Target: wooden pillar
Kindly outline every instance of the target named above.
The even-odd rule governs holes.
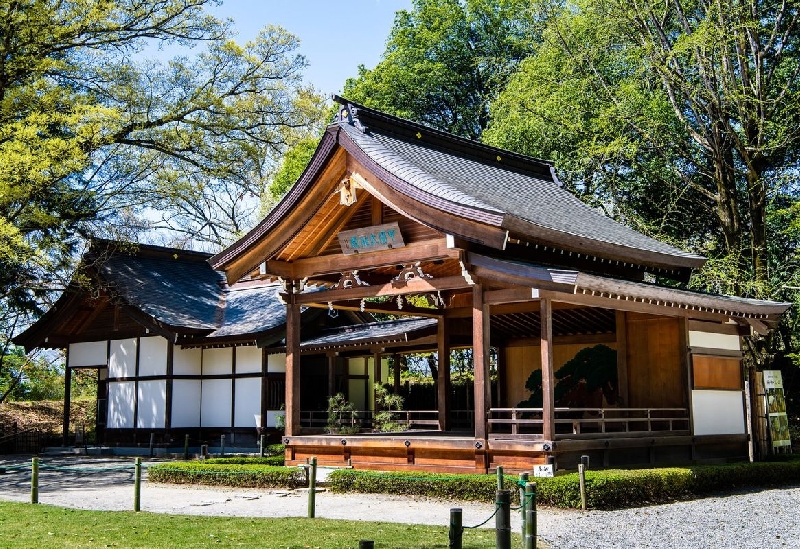
[[[487,416],[490,403],[489,354],[489,307],[483,303],[483,287],[477,283],[473,288],[473,348],[474,370],[474,402],[475,424],[475,438],[483,439],[487,438]]]
[[[627,358],[627,317],[625,312],[617,310],[616,313],[616,338],[617,360],[618,394],[620,407],[629,407],[629,388]]]
[[[300,429],[300,308],[296,301],[294,282],[290,281],[288,285],[286,325],[286,398],[285,435],[290,436],[299,435]]]
[[[64,403],[63,415],[62,434],[62,446],[67,446],[69,435],[70,412],[71,402],[71,386],[72,368],[66,366],[65,371],[65,380]]]
[[[336,394],[336,385],[335,381],[336,369],[336,351],[327,351],[328,371],[328,396],[330,397]]]
[[[554,391],[553,353],[552,330],[552,303],[550,299],[541,299],[540,303],[541,331],[541,355],[543,399],[543,440],[552,441],[555,437]]]
[[[450,430],[450,388],[451,384],[450,373],[450,357],[449,328],[447,320],[444,316],[439,318],[437,326],[437,350],[439,366],[438,371],[437,389],[438,393],[438,416],[439,428],[442,432]]]

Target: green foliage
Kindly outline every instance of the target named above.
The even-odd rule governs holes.
[[[342,393],[338,393],[328,398],[328,421],[326,427],[327,432],[331,433],[348,434],[354,434],[359,431],[359,427],[356,423],[356,412],[353,403],[347,401]]]
[[[267,191],[262,196],[261,212],[265,216],[281,199],[301,176],[314,153],[319,140],[317,136],[310,136],[300,140],[286,151],[282,158],[279,166],[272,178]]]
[[[259,465],[284,466],[284,456],[281,452],[280,454],[274,454],[266,455],[263,457],[236,457],[214,458],[207,458],[202,462],[206,464],[218,464],[241,465]]]
[[[374,386],[375,398],[378,404],[379,410],[375,413],[374,418],[375,429],[380,432],[395,432],[404,430],[405,424],[397,422],[397,412],[402,411],[404,403],[403,397],[390,392],[387,387],[375,382]]]
[[[414,0],[412,11],[398,11],[381,62],[373,69],[359,68],[359,77],[346,81],[343,93],[345,97],[372,107],[466,137],[477,139],[488,122],[489,106],[522,59],[531,52],[537,31],[537,22],[528,2],[516,0]]]
[[[765,462],[637,470],[620,470],[586,471],[587,506],[592,509],[612,509],[684,500],[727,490],[791,485],[800,482],[800,460],[789,459],[779,462]],[[378,472],[342,469],[333,471],[328,477],[329,487],[333,492],[388,493],[454,499],[492,501],[496,491],[496,477],[489,475],[432,474],[415,472]],[[531,479],[537,483],[537,503],[561,508],[580,508],[581,503],[578,473],[568,473],[549,478]],[[506,476],[506,484],[511,488],[518,482],[514,477]],[[512,490],[514,501],[518,502],[518,491]]]
[[[173,463],[157,464],[148,467],[148,480],[155,482],[182,484],[196,484],[224,486],[270,488],[296,488],[306,485],[305,472],[299,468],[289,468],[258,464],[207,463],[202,462],[177,462]]]
[[[553,374],[557,381],[554,390],[554,399],[557,406],[592,407],[592,399],[597,400],[597,407],[601,407],[600,395],[604,396],[607,403],[613,404],[617,402],[618,395],[617,380],[617,352],[606,345],[599,344],[592,347],[586,347],[577,352],[575,356]],[[531,372],[524,387],[532,393],[526,400],[519,403],[519,407],[541,408],[543,398],[541,368]]]

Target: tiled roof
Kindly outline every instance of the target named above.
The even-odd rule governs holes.
[[[367,157],[410,187],[402,190],[407,194],[417,194],[416,198],[435,205],[444,211],[450,211],[485,222],[490,222],[482,217],[490,212],[500,217],[500,226],[506,228],[511,217],[531,225],[532,229],[577,237],[626,249],[646,251],[669,257],[703,261],[702,257],[681,250],[642,234],[609,218],[587,205],[561,186],[554,177],[549,163],[469,141],[389,116],[361,106],[356,106],[355,111],[360,125],[366,126],[366,132],[346,119],[335,122]],[[417,128],[416,136],[408,131]],[[464,209],[475,209],[471,214]]]
[[[301,346],[305,348],[312,347],[358,345],[371,341],[398,338],[404,338],[408,334],[421,330],[436,327],[438,319],[432,318],[406,318],[397,320],[348,326],[328,330],[313,338],[302,342]]]
[[[218,327],[224,275],[212,270],[207,263],[208,254],[146,246],[141,246],[130,252],[120,251],[113,253],[107,258],[98,261],[98,271],[113,292],[127,303],[167,325],[191,329],[212,330]]]

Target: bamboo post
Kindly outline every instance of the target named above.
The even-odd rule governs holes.
[[[526,514],[524,538],[524,549],[536,549],[536,544],[537,526],[536,522],[537,518],[536,503],[536,483],[527,483],[525,486],[525,498],[528,503],[526,507]]]
[[[141,457],[136,457],[135,460],[134,503],[134,511],[139,513],[140,509],[141,483]]]
[[[317,458],[312,456],[310,465],[309,478],[308,503],[308,518],[315,518],[315,502],[316,484],[317,462]]]
[[[184,447],[184,460],[188,460],[189,458],[189,446],[190,438],[189,434],[185,434]]]
[[[497,466],[496,470],[497,480],[497,490],[502,490],[504,489],[503,468],[502,466]]]
[[[39,502],[38,496],[39,496],[38,478],[39,476],[39,459],[33,456],[32,461],[31,486],[31,504],[38,504]]]
[[[519,488],[520,510],[521,527],[523,538],[526,531],[526,518],[527,504],[528,500],[526,496],[526,487],[528,480],[529,474],[524,472],[519,474]]]
[[[511,549],[510,505],[511,499],[510,490],[498,490],[496,493],[496,505],[499,507],[495,516],[496,520],[496,549]]]
[[[220,457],[224,457],[225,453],[225,436],[223,433],[220,438]]]
[[[261,433],[259,442],[260,452],[260,457],[264,457],[265,453],[266,439],[266,435],[262,434]]]
[[[450,511],[449,540],[448,549],[462,549],[462,543],[463,529],[462,524],[463,514],[461,508],[451,508]]]
[[[586,496],[585,473],[585,467],[583,463],[578,464],[579,482],[581,502],[581,507],[584,512],[586,509]]]

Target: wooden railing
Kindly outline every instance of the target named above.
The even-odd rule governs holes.
[[[438,429],[439,421],[439,410],[402,410],[392,412],[393,421],[411,429],[418,427]],[[369,410],[359,410],[354,412],[338,412],[338,424],[344,426],[351,426],[370,430],[373,426],[373,412]],[[300,411],[301,427],[322,428],[327,427],[329,419],[327,411]],[[450,414],[451,423],[455,426],[472,426],[473,411],[469,410],[453,410]]]
[[[557,435],[610,436],[618,436],[631,433],[689,431],[689,417],[687,408],[555,408],[555,429]],[[508,433],[512,435],[533,434],[542,435],[542,408],[491,408],[488,422],[491,433]]]

